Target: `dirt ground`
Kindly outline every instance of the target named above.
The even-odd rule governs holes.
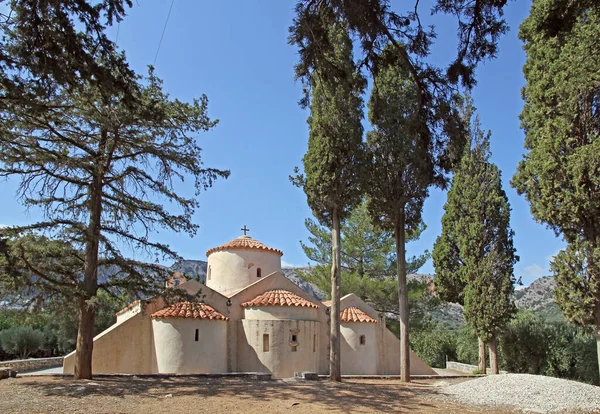
[[[91,381],[77,381],[55,377],[22,377],[0,381],[0,413],[42,413],[49,412],[72,413],[212,413],[272,413],[367,412],[478,413],[480,409],[444,402],[438,393],[439,387],[459,380],[418,380],[406,385],[396,380],[346,380],[341,383],[282,380],[260,381],[237,378],[142,378],[120,377],[99,378]]]

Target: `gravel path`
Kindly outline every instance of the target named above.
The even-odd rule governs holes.
[[[528,412],[600,412],[600,387],[573,381],[543,376],[524,374],[508,374],[504,375],[492,375],[440,388],[440,394],[445,395],[443,399],[492,408],[514,408]]]

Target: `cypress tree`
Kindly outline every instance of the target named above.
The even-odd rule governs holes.
[[[511,297],[514,290],[513,266],[518,259],[513,246],[513,232],[510,227],[510,205],[501,184],[500,170],[490,161],[489,139],[491,133],[483,134],[477,116],[472,124],[470,147],[466,149],[459,168],[455,172],[442,219],[442,234],[438,237],[434,246],[433,257],[436,274],[436,290],[442,299],[463,304],[467,323],[475,330],[479,339],[479,368],[485,372],[485,344],[489,344],[492,373],[499,373],[496,349],[496,338],[516,311]],[[471,124],[472,108],[468,102],[464,120]]]
[[[421,213],[424,201],[428,193],[428,188],[434,181],[433,155],[426,142],[427,132],[423,129],[417,104],[417,88],[407,72],[401,65],[395,64],[391,52],[392,48],[387,48],[382,54],[380,64],[374,78],[374,84],[369,103],[369,119],[375,128],[367,134],[368,154],[370,158],[369,185],[364,188],[369,197],[369,208],[372,216],[378,226],[394,234],[396,247],[401,353],[401,376],[404,383],[410,380],[409,316],[405,250],[406,235],[418,230],[421,223]]]
[[[576,323],[595,327],[599,361],[600,357],[600,91],[600,44],[597,37],[600,32],[600,5],[595,1],[535,0],[532,4],[530,14],[521,25],[519,35],[524,44],[527,57],[524,69],[526,84],[522,92],[525,102],[521,116],[522,126],[525,132],[525,147],[528,151],[520,163],[512,182],[519,194],[524,194],[530,205],[531,213],[537,221],[544,223],[567,242],[567,247],[555,256],[550,266],[558,284],[554,294],[558,304],[567,318]]]
[[[329,29],[327,35],[330,42],[335,45],[329,57],[335,64],[336,76],[326,77],[324,73],[328,68],[318,66],[313,74],[311,85],[312,94],[310,106],[308,150],[303,158],[304,176],[297,176],[292,180],[295,184],[302,186],[314,215],[321,224],[331,229],[332,244],[331,285],[330,377],[332,381],[341,381],[340,342],[340,224],[361,199],[360,183],[363,160],[362,128],[363,106],[362,94],[366,85],[365,81],[358,71],[353,61],[352,46],[346,24],[337,20]],[[322,13],[327,14],[325,7]]]

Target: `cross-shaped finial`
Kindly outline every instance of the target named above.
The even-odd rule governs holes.
[[[244,236],[246,236],[246,233],[251,230],[247,228],[245,224],[244,226],[241,230],[244,232]]]

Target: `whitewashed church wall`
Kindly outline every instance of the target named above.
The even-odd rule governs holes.
[[[227,372],[227,322],[220,320],[198,320],[186,318],[168,318],[166,319],[156,319],[152,320],[157,369],[159,373],[218,373]]]
[[[248,372],[269,372],[276,378],[292,377],[294,373],[302,371],[317,372],[321,341],[323,341],[319,334],[319,322],[313,321],[287,320],[280,321],[256,320],[243,320],[239,323],[238,360],[239,371]],[[292,335],[296,335],[296,344],[292,340]]]
[[[340,329],[342,338],[341,343],[341,369],[343,375],[364,375],[377,374],[377,324],[371,323],[362,323],[352,322],[341,324]],[[364,335],[364,343],[361,344],[361,339]]]
[[[206,282],[207,286],[221,293],[226,293],[241,289],[257,281],[274,272],[281,271],[281,257],[278,253],[250,250],[234,250],[230,251],[218,251],[213,253],[208,256],[208,262]],[[260,278],[257,273],[260,268]]]
[[[148,373],[152,372],[153,349],[152,344],[152,327],[150,318],[142,313],[138,313],[119,324],[115,324],[94,338],[94,346],[92,358],[92,373]],[[63,373],[70,374],[74,373],[75,351],[65,357],[63,365]]]
[[[244,319],[261,320],[310,320],[317,321],[317,308],[302,307],[276,306],[264,306],[266,307],[245,308],[244,313]]]

